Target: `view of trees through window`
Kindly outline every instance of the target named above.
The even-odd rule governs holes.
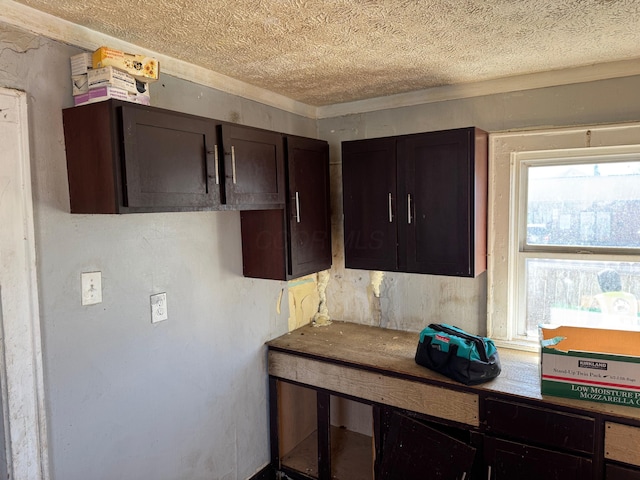
[[[640,254],[640,161],[612,162],[531,165],[527,168],[526,219],[526,240],[524,244],[526,322],[524,336],[537,335],[537,326],[542,323],[558,323],[569,325],[639,329],[638,302],[640,298],[640,264],[631,256]],[[597,254],[597,259],[585,259],[585,254]],[[526,255],[527,251],[536,251],[536,255]],[[544,251],[550,252],[545,259]]]

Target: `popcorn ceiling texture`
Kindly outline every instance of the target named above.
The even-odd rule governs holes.
[[[640,0],[235,0],[82,0],[19,0],[23,4],[156,52],[192,63],[310,105],[320,106],[449,85],[640,57]]]

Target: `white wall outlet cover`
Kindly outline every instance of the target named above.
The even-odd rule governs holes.
[[[101,272],[85,272],[81,273],[81,289],[82,297],[81,301],[82,305],[91,305],[101,303],[102,299]]]
[[[167,302],[167,298],[166,293],[158,293],[160,294],[151,295],[150,299],[151,303],[151,319],[152,323],[163,321],[168,319]]]

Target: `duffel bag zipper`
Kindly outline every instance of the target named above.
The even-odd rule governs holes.
[[[461,338],[468,340],[476,344],[482,361],[487,362],[489,361],[488,357],[483,340],[475,336],[460,332],[456,330],[449,328],[443,326],[439,324],[431,324],[428,326],[434,330],[452,335]]]

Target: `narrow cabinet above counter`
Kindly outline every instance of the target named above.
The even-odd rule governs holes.
[[[63,109],[71,213],[122,213],[269,208],[283,208],[285,202],[283,139],[279,133],[231,124],[212,119],[114,100]]]
[[[330,268],[332,263],[329,184],[329,147],[326,141],[287,135],[285,139],[286,151],[286,204],[283,211],[273,210],[254,210],[241,212],[243,267],[244,275],[248,277],[269,278],[279,280],[287,280]]]

